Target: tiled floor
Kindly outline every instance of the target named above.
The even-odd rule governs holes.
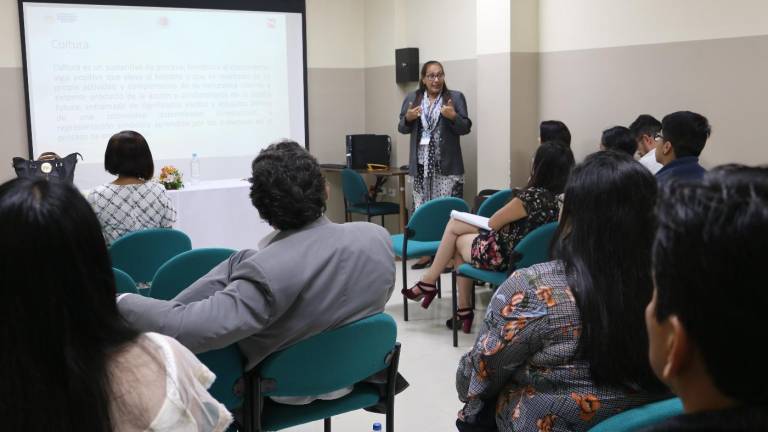
[[[474,342],[478,325],[481,320],[491,292],[484,288],[478,288],[476,316],[472,334],[459,333],[459,347],[453,348],[451,331],[445,327],[445,321],[451,314],[450,273],[442,276],[443,297],[434,301],[427,311],[414,302],[409,303],[409,322],[403,321],[402,297],[399,292],[402,286],[399,261],[394,294],[386,306],[386,312],[394,317],[398,324],[398,339],[402,345],[399,371],[410,383],[410,387],[396,397],[395,430],[401,432],[438,432],[455,431],[456,414],[461,405],[455,392],[455,374],[458,361]],[[332,423],[334,432],[371,432],[374,421],[384,424],[384,416],[361,410],[334,417]],[[321,432],[323,427],[322,421],[286,429],[291,432]],[[408,270],[409,286],[417,280],[422,271]]]

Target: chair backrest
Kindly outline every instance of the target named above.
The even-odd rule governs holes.
[[[364,180],[360,174],[352,169],[347,168],[342,171],[342,186],[344,197],[348,205],[352,205],[365,204],[368,196],[368,188]]]
[[[523,256],[514,264],[514,268],[525,268],[537,264],[550,261],[550,244],[554,234],[558,226],[558,222],[553,222],[538,227],[527,234],[516,246],[513,250]]]
[[[408,222],[407,229],[414,234],[408,236],[409,239],[420,241],[438,241],[441,239],[446,226],[450,218],[450,214],[452,210],[464,212],[469,212],[469,208],[464,200],[454,197],[445,197],[432,200],[425,203],[415,211]]]
[[[264,389],[263,394],[267,396],[302,396],[323,394],[352,385],[386,368],[396,341],[396,323],[392,317],[382,312],[336,329],[321,333],[298,343],[286,349],[272,354],[260,364],[259,375]]]
[[[216,379],[208,390],[211,395],[218,401],[231,410],[242,405],[242,397],[235,395],[234,388],[237,382],[243,376],[244,364],[243,357],[236,343],[231,345],[220,349],[197,354],[198,359],[210,369],[215,374]]]
[[[150,282],[158,268],[172,257],[191,249],[191,239],[184,233],[177,230],[165,228],[154,228],[129,233],[113,242],[109,249],[113,267],[117,268],[127,273],[137,282]]]
[[[484,200],[478,209],[477,215],[490,218],[493,214],[504,206],[510,199],[512,193],[511,189],[503,189],[493,194]]]
[[[181,253],[170,259],[158,269],[152,281],[150,296],[157,299],[168,300],[173,298],[190,285],[206,274],[215,266],[229,258],[235,251],[231,249],[217,248],[200,248]]]
[[[119,269],[112,267],[114,275],[117,293],[129,293],[138,294],[136,283],[131,276]]]
[[[588,432],[630,432],[644,429],[652,425],[660,422],[670,417],[684,413],[681,400],[678,398],[673,398],[649,404],[626,411],[611,417],[603,421],[591,428]]]

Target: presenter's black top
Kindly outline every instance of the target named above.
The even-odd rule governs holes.
[[[440,175],[459,175],[464,174],[464,168],[459,136],[470,133],[472,123],[468,116],[467,105],[464,95],[459,91],[447,90],[448,99],[452,100],[457,115],[453,121],[440,115],[437,126],[440,130],[441,141],[439,145],[440,149]],[[413,176],[417,175],[418,153],[419,144],[422,134],[422,124],[419,118],[409,122],[405,120],[405,115],[410,105],[417,106],[421,101],[423,90],[418,90],[408,94],[403,102],[399,118],[398,131],[404,134],[410,134],[409,175]]]

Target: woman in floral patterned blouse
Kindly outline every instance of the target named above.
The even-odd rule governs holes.
[[[418,283],[411,288],[401,291],[405,296],[413,300],[422,300],[422,307],[427,308],[436,294],[436,282],[442,270],[452,258],[456,267],[465,262],[471,262],[474,267],[496,271],[506,271],[509,265],[513,249],[520,240],[532,230],[544,224],[557,221],[559,210],[557,195],[561,194],[575,160],[570,149],[562,142],[545,142],[538,148],[534,157],[529,182],[525,189],[515,190],[512,199],[489,219],[490,231],[480,231],[477,227],[452,218],[446,227],[432,265],[423,275]],[[458,281],[458,315],[456,319],[462,322],[463,331],[469,334],[474,314],[470,305],[471,297],[472,279],[460,277]],[[454,320],[450,318],[445,325],[452,326]]]
[[[647,337],[643,323],[643,310],[651,296],[650,253],[654,228],[653,209],[657,191],[655,179],[645,168],[626,155],[615,152],[597,152],[574,169],[565,191],[565,202],[554,249],[556,260],[516,271],[498,290],[489,305],[482,329],[472,350],[461,359],[457,373],[458,396],[465,404],[456,421],[460,431],[585,431],[602,420],[624,410],[667,396],[667,391],[653,375],[647,360]]]

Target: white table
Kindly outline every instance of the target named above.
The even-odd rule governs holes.
[[[250,184],[247,180],[230,179],[226,180],[201,181],[197,184],[185,184],[184,189],[167,192],[177,211],[177,221],[174,227],[186,233],[191,239],[193,248],[212,247],[223,247],[237,249],[256,248],[259,241],[273,229],[259,217],[258,212],[253,206],[249,197]]]

